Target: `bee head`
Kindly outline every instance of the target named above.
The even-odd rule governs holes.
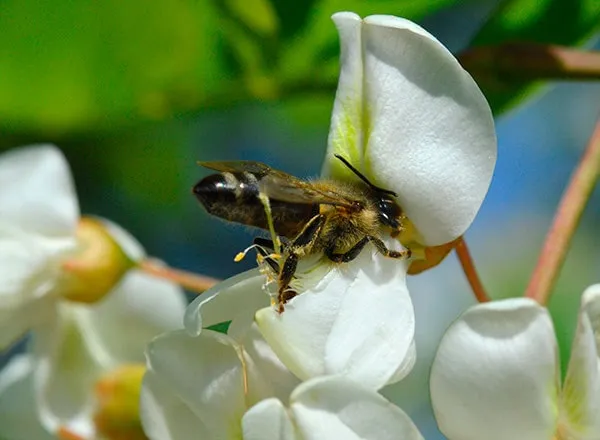
[[[379,220],[383,225],[388,226],[395,230],[399,230],[402,226],[400,222],[400,219],[402,215],[402,210],[395,200],[396,194],[395,192],[376,186],[372,183],[360,172],[355,168],[343,157],[337,154],[334,156],[338,159],[347,167],[370,187],[375,193],[376,197]]]
[[[400,207],[394,199],[392,195],[384,193],[380,193],[377,202],[379,221],[384,225],[396,230],[401,227],[400,220],[402,212]]]

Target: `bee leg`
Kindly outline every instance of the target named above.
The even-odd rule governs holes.
[[[384,242],[380,239],[376,237],[372,236],[367,236],[366,238],[373,243],[379,252],[385,256],[390,258],[399,259],[408,259],[412,254],[411,250],[407,249],[400,251],[391,250],[387,248]]]
[[[281,314],[284,310],[284,304],[290,299],[296,296],[296,292],[290,291],[289,285],[294,276],[297,266],[300,254],[303,254],[312,247],[318,237],[326,219],[325,215],[320,214],[311,218],[287,249],[286,256],[279,276],[278,303],[278,310]]]
[[[283,264],[283,266],[279,275],[278,283],[279,285],[277,301],[278,303],[278,312],[281,313],[284,311],[284,306],[287,301],[295,296],[297,294],[289,289],[289,285],[294,276],[297,267],[298,259],[298,255],[295,253],[290,253],[286,258]]]
[[[257,251],[264,259],[269,265],[275,273],[280,274],[280,269],[279,265],[273,257],[271,256],[272,254],[266,252],[264,248],[274,251],[274,245],[272,240],[260,237],[254,237],[253,244],[259,246],[255,248]]]
[[[344,253],[334,253],[334,246],[331,246],[325,249],[324,253],[331,261],[336,262],[349,262],[355,259],[360,253],[368,242],[370,238],[364,237],[355,244],[351,249]]]

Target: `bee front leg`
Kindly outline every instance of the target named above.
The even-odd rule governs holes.
[[[380,239],[376,237],[372,236],[367,236],[366,238],[373,243],[379,252],[385,256],[390,258],[399,259],[408,259],[412,254],[411,250],[407,249],[400,251],[391,250],[387,248],[384,242]]]
[[[365,237],[360,240],[350,249],[344,253],[335,253],[334,246],[331,246],[325,249],[325,254],[331,261],[341,263],[349,262],[355,259],[360,253],[368,242],[370,238]]]
[[[279,277],[278,300],[278,312],[283,313],[285,303],[295,296],[297,293],[290,289],[289,286],[294,276],[300,255],[304,255],[311,249],[318,237],[326,219],[325,215],[320,214],[311,218],[287,249],[286,255]]]

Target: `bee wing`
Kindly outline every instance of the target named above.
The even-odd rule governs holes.
[[[198,162],[199,165],[216,171],[225,172],[247,172],[255,175],[259,179],[265,175],[273,171],[270,167],[263,163],[255,161],[210,161],[208,162]]]
[[[261,191],[271,199],[293,203],[312,204],[326,204],[330,205],[352,207],[353,201],[349,200],[343,195],[331,190],[323,190],[316,188],[309,182],[305,181],[283,172],[276,170],[271,170],[271,172],[263,177],[259,182],[259,187]]]
[[[216,171],[237,173],[242,172],[247,172],[253,174],[259,182],[260,191],[270,198],[276,200],[293,203],[310,204],[326,204],[331,205],[352,207],[352,201],[334,191],[325,191],[317,189],[309,182],[303,180],[281,171],[273,169],[267,165],[263,163],[255,161],[216,161],[212,162],[197,162],[202,166]]]

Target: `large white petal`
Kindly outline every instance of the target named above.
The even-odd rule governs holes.
[[[273,396],[283,401],[287,401],[292,391],[300,382],[296,376],[290,372],[287,368],[280,360],[267,343],[257,328],[255,323],[246,334],[242,342],[245,353],[249,359],[247,363],[252,365],[257,374],[253,375],[260,380],[260,385],[262,389],[258,391],[261,395],[260,397],[269,396]]]
[[[564,438],[590,440],[600,438],[600,284],[589,287],[583,294],[578,326],[573,345],[562,396],[561,429],[565,432]]]
[[[152,371],[147,371],[144,377],[140,399],[140,417],[145,434],[152,440],[174,440],[211,439],[210,434],[204,424],[174,392]]]
[[[44,320],[47,314],[49,300],[58,276],[59,258],[60,253],[66,252],[75,244],[74,240],[67,238],[62,239],[48,240],[27,232],[13,225],[0,221],[0,287],[0,349],[4,348],[14,342],[33,325]]]
[[[442,339],[432,367],[430,382],[432,403],[440,430],[451,440],[499,440],[514,439],[547,440],[552,438],[557,423],[558,389],[558,369],[556,341],[552,322],[547,310],[530,299],[516,298],[476,305],[463,314],[448,330]]]
[[[240,340],[249,329],[253,322],[255,311],[269,304],[269,298],[262,288],[266,278],[255,268],[230,278],[214,286],[195,299],[188,307],[185,313],[184,322],[185,327],[191,335],[198,335],[204,328],[227,321],[233,321],[227,334],[236,340]]]
[[[67,237],[74,234],[79,216],[79,208],[74,186],[68,164],[61,151],[52,145],[41,145],[12,150],[0,156],[0,219],[19,225],[22,229],[51,238]]]
[[[315,286],[303,292],[288,303],[284,312],[280,315],[271,307],[260,310],[255,317],[263,335],[273,350],[287,367],[302,380],[322,375],[341,374],[353,379],[367,387],[378,389],[400,376],[395,374],[404,363],[409,353],[414,334],[414,312],[406,285],[406,262],[386,258],[375,252],[369,244],[354,262],[335,266]]]
[[[400,205],[415,225],[428,245],[444,244],[463,234],[476,215],[490,184],[496,158],[496,140],[492,115],[487,101],[471,77],[443,45],[419,26],[405,19],[389,16],[369,16],[363,22],[364,100],[363,130],[367,135],[364,168],[379,185],[397,192]]]
[[[358,15],[348,12],[343,12],[332,15],[333,20],[338,29],[341,49],[340,60],[341,67],[339,81],[334,104],[328,141],[328,148],[322,174],[339,178],[357,179],[343,164],[332,156],[336,154],[340,154],[354,164],[361,164],[363,157],[363,68],[361,34],[362,21]]]
[[[35,356],[34,386],[38,409],[42,422],[47,429],[54,431],[64,426],[77,433],[86,437],[94,432],[91,417],[94,399],[93,392],[96,381],[103,370],[103,365],[86,343],[70,306],[62,304],[55,309],[56,313],[54,319],[32,329],[33,343],[33,352]]]
[[[298,440],[301,438],[296,435],[294,427],[286,408],[281,401],[275,398],[270,398],[262,401],[256,404],[245,413],[242,420],[243,436],[243,440]]]
[[[379,394],[352,381],[341,377],[321,377],[301,384],[294,392],[291,397],[290,411],[302,439],[309,440],[335,439],[354,440],[419,440],[423,438],[414,424],[406,414]]]
[[[137,270],[127,272],[122,282],[99,302],[95,304],[74,306],[79,326],[90,349],[98,356],[103,356],[113,364],[143,362],[145,347],[156,336],[167,331],[183,327],[183,315],[185,311],[186,301],[183,291],[176,285],[170,282],[156,278]]]
[[[194,337],[182,330],[167,333],[158,337],[149,345],[147,353],[148,367],[159,379],[167,387],[181,400],[215,438],[239,438],[241,431],[241,419],[247,407],[246,396],[244,390],[244,379],[243,366],[236,350],[236,343],[226,335],[208,330]],[[179,416],[172,411],[163,413],[167,425],[174,423],[168,417]],[[171,407],[176,403],[168,403]]]
[[[56,438],[45,431],[39,421],[34,400],[32,375],[33,367],[32,359],[26,355],[17,355],[11,359],[9,363],[0,371],[0,437],[4,440],[51,440]]]

